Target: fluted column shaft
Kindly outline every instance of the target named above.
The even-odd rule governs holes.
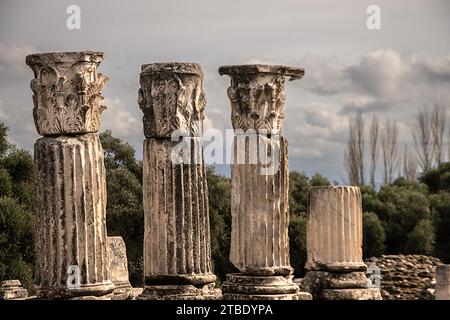
[[[164,285],[192,285],[198,287],[208,284],[213,284],[216,278],[211,272],[211,258],[208,192],[205,168],[203,159],[202,130],[203,113],[206,102],[202,87],[203,74],[199,65],[189,63],[143,64],[140,77],[139,104],[144,114],[144,132],[145,136],[143,156],[143,189],[145,222],[144,241],[144,266],[145,282],[147,286]]]
[[[283,137],[277,141],[264,139],[259,134],[236,136],[233,146],[233,163],[231,167],[232,185],[232,227],[230,260],[242,273],[263,275],[278,274],[289,274],[293,271],[290,266],[288,229],[289,220],[288,201],[288,179],[287,140]],[[247,139],[243,154],[249,155],[253,152],[265,154],[277,153],[276,160],[280,162],[269,164],[275,168],[273,173],[265,172],[266,166],[260,163],[239,164],[238,156],[240,139]]]
[[[106,189],[103,153],[98,134],[101,112],[106,108],[100,104],[102,99],[101,92],[107,80],[105,76],[96,73],[96,69],[103,58],[103,54],[96,52],[73,52],[69,53],[50,53],[31,55],[25,61],[33,69],[35,76],[31,83],[34,106],[33,113],[37,132],[45,137],[36,141],[34,148],[34,158],[36,169],[35,193],[36,199],[35,213],[36,217],[36,273],[35,278],[39,298],[67,298],[81,296],[98,296],[110,293],[115,288],[111,281],[108,254],[106,224]]]
[[[362,270],[366,269],[362,255],[362,218],[361,195],[359,187],[349,186],[332,186],[328,187],[312,187],[309,192],[308,218],[307,235],[307,247],[308,257],[306,268],[310,270],[320,270],[341,271]]]
[[[171,155],[178,142],[168,140],[147,138],[144,143],[144,202],[147,208],[146,215],[144,249],[144,257],[145,273],[148,280],[159,275],[199,275],[211,273],[211,263],[208,203],[208,193],[205,168],[201,157],[199,164],[172,163]],[[202,150],[202,143],[201,138],[191,138],[193,145]],[[198,153],[202,158],[202,152]]]

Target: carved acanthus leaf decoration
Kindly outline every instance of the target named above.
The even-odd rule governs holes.
[[[33,113],[36,126],[38,133],[42,135],[73,134],[97,132],[100,126],[102,111],[107,108],[101,104],[103,98],[101,94],[108,79],[105,75],[96,73],[96,68],[102,58],[96,53],[91,53],[63,53],[31,55],[27,57],[27,62],[35,73],[35,78],[31,82],[31,88],[34,92],[33,99],[34,106]],[[93,61],[90,61],[91,55]]]
[[[143,112],[144,132],[146,137],[170,138],[174,132],[181,135],[188,136],[200,136],[202,133],[202,127],[201,123],[204,117],[204,112],[206,101],[202,88],[202,75],[198,65],[192,64],[155,64],[153,65],[143,65],[140,82],[141,86],[138,93],[138,103],[140,108]]]

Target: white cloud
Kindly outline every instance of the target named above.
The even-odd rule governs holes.
[[[291,147],[289,151],[289,156],[292,156],[297,157],[301,159],[314,159],[319,158],[323,156],[323,154],[321,151],[314,148],[308,147]]]
[[[113,135],[117,135],[123,137],[130,137],[139,135],[142,131],[142,122],[133,116],[127,109],[127,108],[118,97],[110,98],[106,97],[103,103],[108,108],[103,112],[102,119],[102,124],[101,126],[102,130],[108,129],[112,131]]]

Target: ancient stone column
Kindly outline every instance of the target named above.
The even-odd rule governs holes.
[[[108,78],[95,71],[103,58],[103,53],[87,51],[80,52],[35,54],[27,56],[26,61],[33,71],[35,78],[31,82],[34,103],[33,116],[38,133],[44,137],[36,141],[34,153],[36,169],[35,186],[36,204],[35,208],[36,220],[36,271],[35,278],[38,298],[71,298],[106,297],[115,289],[110,277],[106,229],[106,189],[103,153],[98,134],[101,113],[106,107],[100,104],[103,98],[101,93]]]
[[[305,267],[308,271],[303,282],[307,286],[311,287],[308,291],[312,292],[314,299],[335,299],[339,300],[354,299],[362,300],[371,299],[381,299],[380,288],[368,288],[369,283],[365,273],[367,266],[363,261],[362,252],[362,212],[361,195],[359,187],[349,186],[328,186],[324,187],[311,187],[309,191],[307,237],[307,262]]]
[[[241,65],[219,67],[219,73],[229,75],[231,79],[231,85],[228,89],[228,94],[231,104],[231,119],[235,135],[233,146],[233,162],[231,166],[232,184],[232,226],[230,260],[241,273],[227,275],[227,280],[222,287],[225,299],[311,299],[309,293],[300,293],[297,285],[292,282],[293,270],[290,264],[288,230],[289,219],[288,200],[289,185],[288,176],[287,141],[282,135],[282,121],[284,117],[285,87],[285,77],[290,77],[290,80],[299,79],[304,75],[304,69],[270,65]]]
[[[435,277],[436,281],[435,298],[437,300],[450,300],[450,265],[446,264],[441,264],[443,265],[438,265],[436,268],[436,272]]]
[[[211,259],[208,192],[203,156],[202,137],[204,113],[206,102],[202,86],[203,74],[199,65],[192,63],[156,63],[143,65],[140,76],[139,105],[144,114],[143,120],[145,138],[143,156],[143,189],[145,224],[144,239],[144,262],[145,288],[141,299],[215,299],[220,297],[220,290],[214,289],[216,277],[211,271]]]
[[[133,298],[133,289],[129,281],[128,264],[125,243],[121,236],[113,236],[107,238],[109,253],[109,260],[111,276],[112,281],[115,287],[112,298],[114,300],[124,300]]]

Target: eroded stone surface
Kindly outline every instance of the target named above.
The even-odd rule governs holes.
[[[232,124],[236,134],[233,144],[233,162],[231,166],[232,184],[231,206],[232,224],[230,260],[242,274],[227,275],[227,280],[222,287],[225,299],[302,299],[311,295],[299,293],[298,286],[293,283],[291,277],[293,270],[290,264],[288,230],[289,221],[288,200],[289,185],[288,176],[287,141],[282,135],[282,122],[284,115],[285,89],[285,77],[291,76],[291,80],[303,77],[304,70],[284,66],[262,65],[242,65],[219,67],[219,73],[230,75],[231,83],[228,91],[232,112]],[[273,284],[275,280],[284,283],[279,286]],[[271,284],[264,284],[268,280]]]
[[[227,93],[231,103],[232,114],[231,119],[234,130],[241,130],[245,132],[251,129],[256,131],[265,130],[272,134],[281,134],[282,126],[282,121],[284,117],[285,87],[285,77],[291,77],[291,80],[300,79],[304,74],[304,69],[273,65],[240,65],[236,66],[223,66],[218,69],[221,75],[225,74],[231,76],[231,85],[228,89]]]
[[[366,288],[364,289],[325,289],[323,292],[323,299],[328,300],[381,300],[381,296],[379,288]]]
[[[298,285],[293,282],[293,276],[248,276],[240,274],[227,274],[226,279],[222,286],[223,296],[224,300],[312,300],[310,293],[300,292]]]
[[[103,151],[97,133],[73,136],[43,137],[35,142],[36,186],[36,275],[35,279],[39,298],[52,298],[76,296],[88,294],[95,295],[101,295],[111,292],[114,286],[111,281],[106,234],[106,193],[105,170],[103,162]],[[80,287],[69,288],[67,283],[70,273],[76,274],[75,269],[67,273],[70,266],[79,270],[80,280]]]
[[[27,299],[28,295],[28,294],[27,290],[23,288],[21,282],[18,280],[5,280],[0,282],[0,300],[23,300]]]
[[[435,299],[438,300],[450,300],[450,265],[438,265],[436,268],[436,282]]]
[[[242,65],[240,66],[224,66],[219,68],[219,73],[231,76],[231,86],[227,89],[232,111],[232,124],[237,135],[233,143],[232,186],[232,227],[230,261],[245,275],[288,275],[292,273],[289,258],[288,229],[289,220],[288,207],[288,186],[287,141],[281,134],[285,95],[285,76],[300,78],[303,74],[304,70],[282,66],[260,65]],[[272,172],[265,171],[265,163],[271,164]]]
[[[202,130],[203,111],[206,102],[202,88],[202,73],[199,65],[193,64],[167,63],[142,65],[141,86],[139,93],[139,104],[144,114],[144,131],[147,138],[144,142],[143,167],[143,186],[145,223],[144,240],[144,264],[145,288],[141,299],[216,299],[220,294],[220,290],[213,289],[216,278],[211,269],[211,259],[208,191],[203,157]],[[171,137],[174,132],[176,137],[185,136],[180,140],[173,141]]]
[[[248,135],[245,145],[239,146],[244,136],[237,136],[234,140],[234,156],[231,168],[232,192],[231,202],[232,218],[232,226],[230,256],[230,262],[244,274],[253,275],[289,275],[294,271],[290,265],[288,230],[289,219],[288,202],[288,174],[287,141],[283,136],[278,140],[264,140],[259,134]],[[275,170],[264,175],[266,167],[259,159],[254,164],[238,160],[238,153],[242,150],[248,159],[250,154],[260,155],[260,149],[252,150],[253,145],[268,149],[270,148],[272,153],[278,153],[274,160],[278,162],[272,164]]]
[[[381,300],[380,288],[372,288],[364,272],[367,268],[362,259],[362,215],[361,194],[358,187],[346,186],[327,186],[325,187],[311,187],[308,195],[307,253],[308,257],[306,267],[308,271],[301,283],[301,287],[312,294],[314,299],[337,300]]]
[[[117,300],[123,300],[127,299],[132,298],[132,288],[129,282],[128,264],[125,244],[122,237],[107,237],[108,242],[109,256],[111,275],[111,279],[115,287],[113,294],[114,294],[113,298]]]
[[[101,104],[103,99],[102,92],[108,78],[95,70],[103,59],[103,52],[84,51],[84,52],[54,53],[35,54],[27,56],[26,61],[33,71],[35,78],[31,82],[31,88],[34,92],[33,99],[34,105],[33,114],[37,132],[42,135],[92,133],[99,131],[101,113],[107,108]]]
[[[204,111],[206,104],[206,100],[202,86],[203,74],[199,65],[194,63],[156,63],[142,65],[142,71],[140,75],[140,81],[141,87],[138,93],[138,103],[143,113],[144,134],[146,138],[170,138],[172,134],[201,137],[202,132],[202,124],[204,117]]]
[[[381,277],[381,291],[383,300],[429,300],[434,299],[436,281],[435,276],[437,266],[442,264],[439,259],[431,256],[419,255],[403,255],[383,255],[380,257],[373,257],[366,260],[367,265],[371,266],[375,266],[380,269]]]
[[[326,187],[311,187],[309,191],[307,243],[308,258],[305,268],[309,270],[349,271],[366,270],[367,267],[362,260],[362,219],[361,194],[358,187],[348,186],[328,186]]]
[[[31,82],[34,106],[33,113],[37,132],[45,137],[36,141],[34,158],[36,167],[35,190],[36,242],[36,266],[35,279],[38,298],[107,298],[114,288],[110,275],[106,230],[106,189],[103,153],[98,134],[101,112],[106,108],[101,105],[102,98],[101,93],[108,78],[96,72],[97,67],[103,58],[103,53],[99,52],[86,51],[82,52],[52,53],[36,54],[27,56],[26,61],[33,71],[35,78]]]

